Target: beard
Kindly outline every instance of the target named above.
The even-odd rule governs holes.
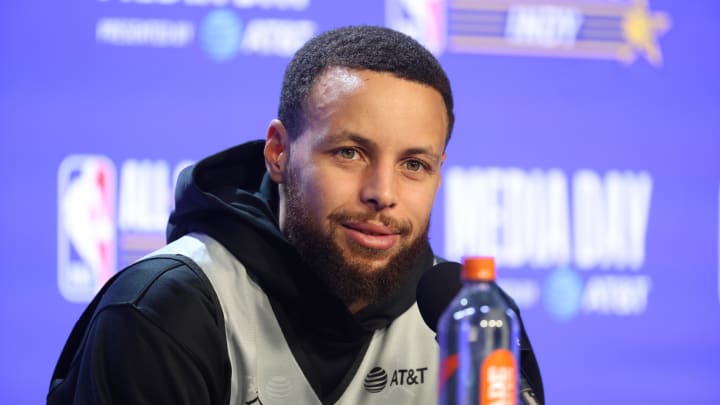
[[[361,212],[334,211],[328,216],[329,224],[328,229],[318,229],[310,217],[297,187],[296,179],[291,174],[286,185],[287,203],[287,213],[284,230],[287,237],[299,253],[302,260],[321,280],[334,293],[349,307],[357,303],[369,305],[395,293],[412,271],[415,262],[429,247],[428,236],[429,220],[417,237],[410,240],[405,240],[411,234],[412,226],[410,222],[402,222],[373,211]],[[395,254],[387,260],[386,264],[379,268],[372,269],[369,260],[381,258],[388,255],[387,251],[380,249],[374,249],[359,245],[351,241],[348,248],[341,247],[337,239],[341,237],[342,224],[348,222],[364,222],[375,219],[400,234],[400,245]]]

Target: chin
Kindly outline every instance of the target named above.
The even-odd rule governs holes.
[[[358,271],[362,274],[374,273],[382,270],[388,266],[389,260],[363,260],[359,261],[355,261],[360,264],[362,264],[358,267]]]
[[[396,257],[398,253],[398,249],[379,250],[371,249],[350,243],[350,246],[343,247],[343,256],[347,263],[367,266],[371,266],[375,268],[386,266],[392,259]]]

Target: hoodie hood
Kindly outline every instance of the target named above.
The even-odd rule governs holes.
[[[278,186],[267,176],[263,152],[265,141],[259,140],[239,145],[206,158],[182,171],[178,180],[175,197],[175,208],[170,217],[167,229],[167,241],[171,242],[188,233],[195,232],[205,233],[222,243],[247,269],[253,279],[265,290],[277,312],[278,306],[292,319],[302,319],[306,328],[312,324],[321,329],[334,330],[343,324],[349,333],[368,332],[385,326],[415,303],[415,289],[422,273],[432,265],[433,256],[429,248],[417,261],[408,279],[396,293],[352,315],[341,300],[321,282],[313,272],[306,268],[298,253],[278,227]]]

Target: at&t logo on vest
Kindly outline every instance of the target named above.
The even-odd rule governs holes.
[[[390,370],[390,373],[386,372],[382,367],[376,366],[367,374],[364,380],[364,386],[365,390],[371,393],[381,393],[386,387],[419,385],[425,383],[425,373],[429,367]]]

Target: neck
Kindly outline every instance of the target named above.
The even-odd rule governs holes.
[[[355,314],[366,307],[367,307],[368,303],[366,300],[360,300],[349,304],[348,306],[348,310],[353,314]]]

